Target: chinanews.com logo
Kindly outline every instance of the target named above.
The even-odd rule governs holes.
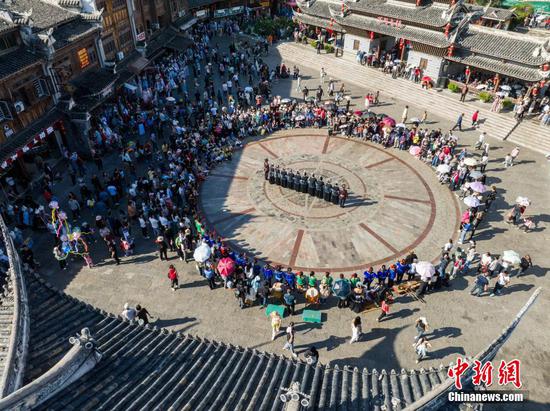
[[[495,368],[490,360],[484,363],[475,360],[471,363],[458,356],[456,364],[448,369],[448,376],[454,379],[454,384],[456,391],[452,391],[448,393],[448,398],[449,402],[504,403],[513,403],[522,402],[527,399],[527,392],[522,390],[521,373],[521,365],[520,360],[516,359],[509,361],[500,361],[496,373],[496,377],[494,380]],[[478,390],[466,391],[462,391],[462,377],[470,368],[473,373],[471,380],[474,387],[479,386],[483,386],[490,390],[476,391]],[[491,391],[490,388],[494,383],[502,387],[508,387],[512,390],[504,391],[506,390]]]

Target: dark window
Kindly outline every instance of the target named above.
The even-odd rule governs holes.
[[[131,41],[132,38],[130,30],[126,32],[122,33],[119,38],[120,42],[122,45],[126,44]]]
[[[5,101],[0,101],[0,122],[13,119],[8,103]]]
[[[115,50],[115,44],[113,39],[112,38],[108,40],[103,42],[103,45],[105,54],[112,54]]]
[[[126,5],[126,0],[113,0],[113,9],[116,9]]]
[[[37,98],[41,98],[50,95],[48,86],[46,80],[41,78],[36,78],[33,82]]]
[[[0,52],[14,47],[17,46],[17,37],[16,33],[10,33],[1,37],[0,38]]]
[[[360,46],[360,41],[358,40],[354,40],[353,43],[353,50],[359,50]]]

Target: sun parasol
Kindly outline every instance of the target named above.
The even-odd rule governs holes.
[[[515,202],[520,205],[526,207],[530,205],[530,200],[526,197],[520,196],[516,198]]]
[[[393,118],[389,117],[384,117],[381,122],[390,127],[394,127],[396,123],[396,122]]]
[[[211,250],[209,246],[204,242],[196,248],[193,255],[196,262],[202,263],[206,261],[210,258],[211,254]]]
[[[419,123],[421,122],[420,119],[419,119],[415,117],[410,120],[412,124],[413,123]]]
[[[289,98],[283,98],[281,101],[282,104],[287,104],[291,103],[291,99]]]
[[[221,276],[227,277],[231,275],[234,272],[235,268],[235,263],[231,258],[227,257],[226,258],[222,258],[219,262],[217,268]]]
[[[428,281],[435,273],[435,267],[429,262],[425,261],[421,261],[417,263],[416,264],[416,271],[420,276],[422,281]]]
[[[409,152],[410,154],[414,156],[418,156],[419,155],[421,151],[421,147],[419,146],[414,146],[414,145],[410,147]]]
[[[487,192],[487,187],[483,184],[480,182],[476,181],[469,184],[469,188],[478,193],[484,193],[486,190]]]
[[[511,91],[511,87],[507,85],[501,85],[500,88],[501,90],[510,91]]]
[[[295,117],[295,120],[300,121],[304,120],[305,118],[305,116],[303,115],[299,115]]]
[[[333,293],[333,294],[339,298],[346,298],[351,292],[351,286],[350,282],[344,279],[339,279],[334,282],[332,289]]]
[[[436,169],[437,172],[445,174],[445,173],[449,173],[451,169],[450,165],[446,164],[440,164]]]
[[[355,112],[354,110],[354,115],[359,116],[363,115],[362,114],[362,111],[360,110],[356,110]]]
[[[394,127],[401,128],[406,128],[406,125],[403,123],[399,123]]]
[[[469,196],[463,199],[465,205],[466,204],[469,208],[473,207],[478,207],[480,204],[480,202],[478,198],[474,196]]]
[[[503,252],[502,256],[502,260],[507,262],[513,265],[518,265],[521,261],[521,256],[515,251],[511,250],[507,250]]]
[[[444,146],[443,149],[442,149],[445,155],[448,155],[450,152],[451,151],[449,146]]]
[[[468,166],[476,166],[478,162],[475,158],[469,157],[464,160],[464,164]]]
[[[246,86],[244,90],[246,92],[251,93],[253,92],[253,88],[250,86]]]
[[[483,177],[483,173],[482,173],[479,171],[475,170],[470,173],[470,177],[475,180],[479,179]]]

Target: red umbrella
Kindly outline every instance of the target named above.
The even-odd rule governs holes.
[[[446,146],[444,146],[443,149],[444,154],[446,155],[450,153],[450,147]]]
[[[390,127],[394,127],[396,125],[396,121],[393,118],[389,117],[385,117],[382,121],[383,124]]]
[[[231,258],[227,257],[226,258],[222,258],[219,262],[217,268],[220,275],[225,277],[229,276],[234,272],[235,268],[235,263]]]
[[[361,116],[363,114],[362,111],[358,110],[357,110],[353,113],[357,116]]]
[[[427,76],[423,76],[421,80],[422,81],[427,82],[431,82],[434,81],[430,78],[432,77]]]

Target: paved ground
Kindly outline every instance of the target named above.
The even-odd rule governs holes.
[[[329,137],[326,130],[299,129],[278,132],[269,138],[247,144],[232,162],[221,165],[203,185],[201,195],[203,212],[210,226],[234,245],[276,265],[288,266],[305,271],[360,272],[370,266],[391,263],[414,248],[421,259],[431,260],[438,257],[440,246],[455,236],[460,213],[456,198],[446,187],[439,184],[433,171],[405,151],[383,149],[378,145],[338,136]],[[350,198],[345,208],[303,193],[269,184],[263,177],[263,159],[268,157],[273,164],[323,177],[332,183],[346,184],[350,191]],[[252,248],[240,244],[253,244]]]
[[[500,197],[477,236],[479,250],[499,253],[506,249],[515,249],[521,254],[530,253],[536,266],[524,277],[514,280],[501,298],[473,298],[467,293],[473,282],[474,272],[456,280],[452,287],[428,296],[426,305],[406,298],[398,299],[392,309],[393,313],[387,321],[375,323],[377,312],[363,314],[365,337],[361,343],[352,345],[347,343],[350,334],[349,323],[355,314],[347,310],[337,310],[332,302],[322,310],[325,314],[323,323],[315,326],[302,323],[299,316],[304,305],[299,302],[297,315],[292,319],[298,323],[297,345],[300,350],[314,343],[320,350],[322,362],[391,369],[416,368],[412,346],[415,318],[421,315],[428,317],[432,327],[432,353],[423,366],[430,367],[455,360],[457,355],[474,355],[491,341],[519,310],[536,287],[549,284],[546,275],[550,262],[548,248],[550,241],[548,204],[550,200],[550,193],[544,189],[549,183],[549,165],[542,155],[522,149],[519,164],[506,170],[501,165],[503,157],[514,146],[507,142],[491,140],[490,184],[498,184]],[[172,292],[166,277],[167,263],[159,261],[150,242],[138,238],[135,256],[127,259],[118,267],[105,261],[104,245],[97,244],[92,253],[99,266],[91,270],[83,268],[81,261],[75,261],[68,272],[59,272],[47,246],[42,249],[42,274],[50,281],[72,295],[114,313],[120,313],[125,302],[144,304],[158,319],[157,325],[235,344],[282,353],[282,337],[271,343],[269,325],[262,311],[256,307],[240,310],[232,292],[221,289],[210,291],[191,263],[186,264],[171,256],[182,276],[182,289]],[[544,408],[548,401],[550,350],[548,344],[548,314],[550,303],[547,292],[544,292],[497,357],[509,360],[516,357],[522,360],[522,371],[525,387],[530,393],[529,409]],[[391,89],[382,89],[382,106],[374,109],[399,118],[405,104],[411,105],[410,116],[420,115],[427,107],[432,127],[448,128],[456,111],[447,109],[447,100],[432,96],[433,104],[429,106],[415,104],[414,95]],[[536,217],[539,227],[535,232],[525,234],[507,226],[502,217],[518,195],[527,195],[534,201],[528,212]],[[311,82],[318,82],[318,68],[300,64],[308,58],[306,52],[284,57],[290,67],[295,59]],[[275,86],[275,94],[296,96],[295,84],[285,79]],[[360,102],[368,90],[346,79],[354,102]],[[470,146],[478,134],[478,129],[460,133],[460,144]],[[58,196],[69,190],[66,180],[55,189]],[[280,62],[280,55],[274,50],[268,60],[272,63]],[[436,197],[439,187],[432,187],[428,169],[425,179]],[[243,236],[243,247],[255,248],[256,244]],[[433,229],[439,231],[446,229],[438,222]],[[397,151],[389,150],[388,155],[402,156]],[[416,169],[423,174],[424,165]],[[466,104],[469,111],[475,106]],[[265,140],[268,145],[276,143]]]

